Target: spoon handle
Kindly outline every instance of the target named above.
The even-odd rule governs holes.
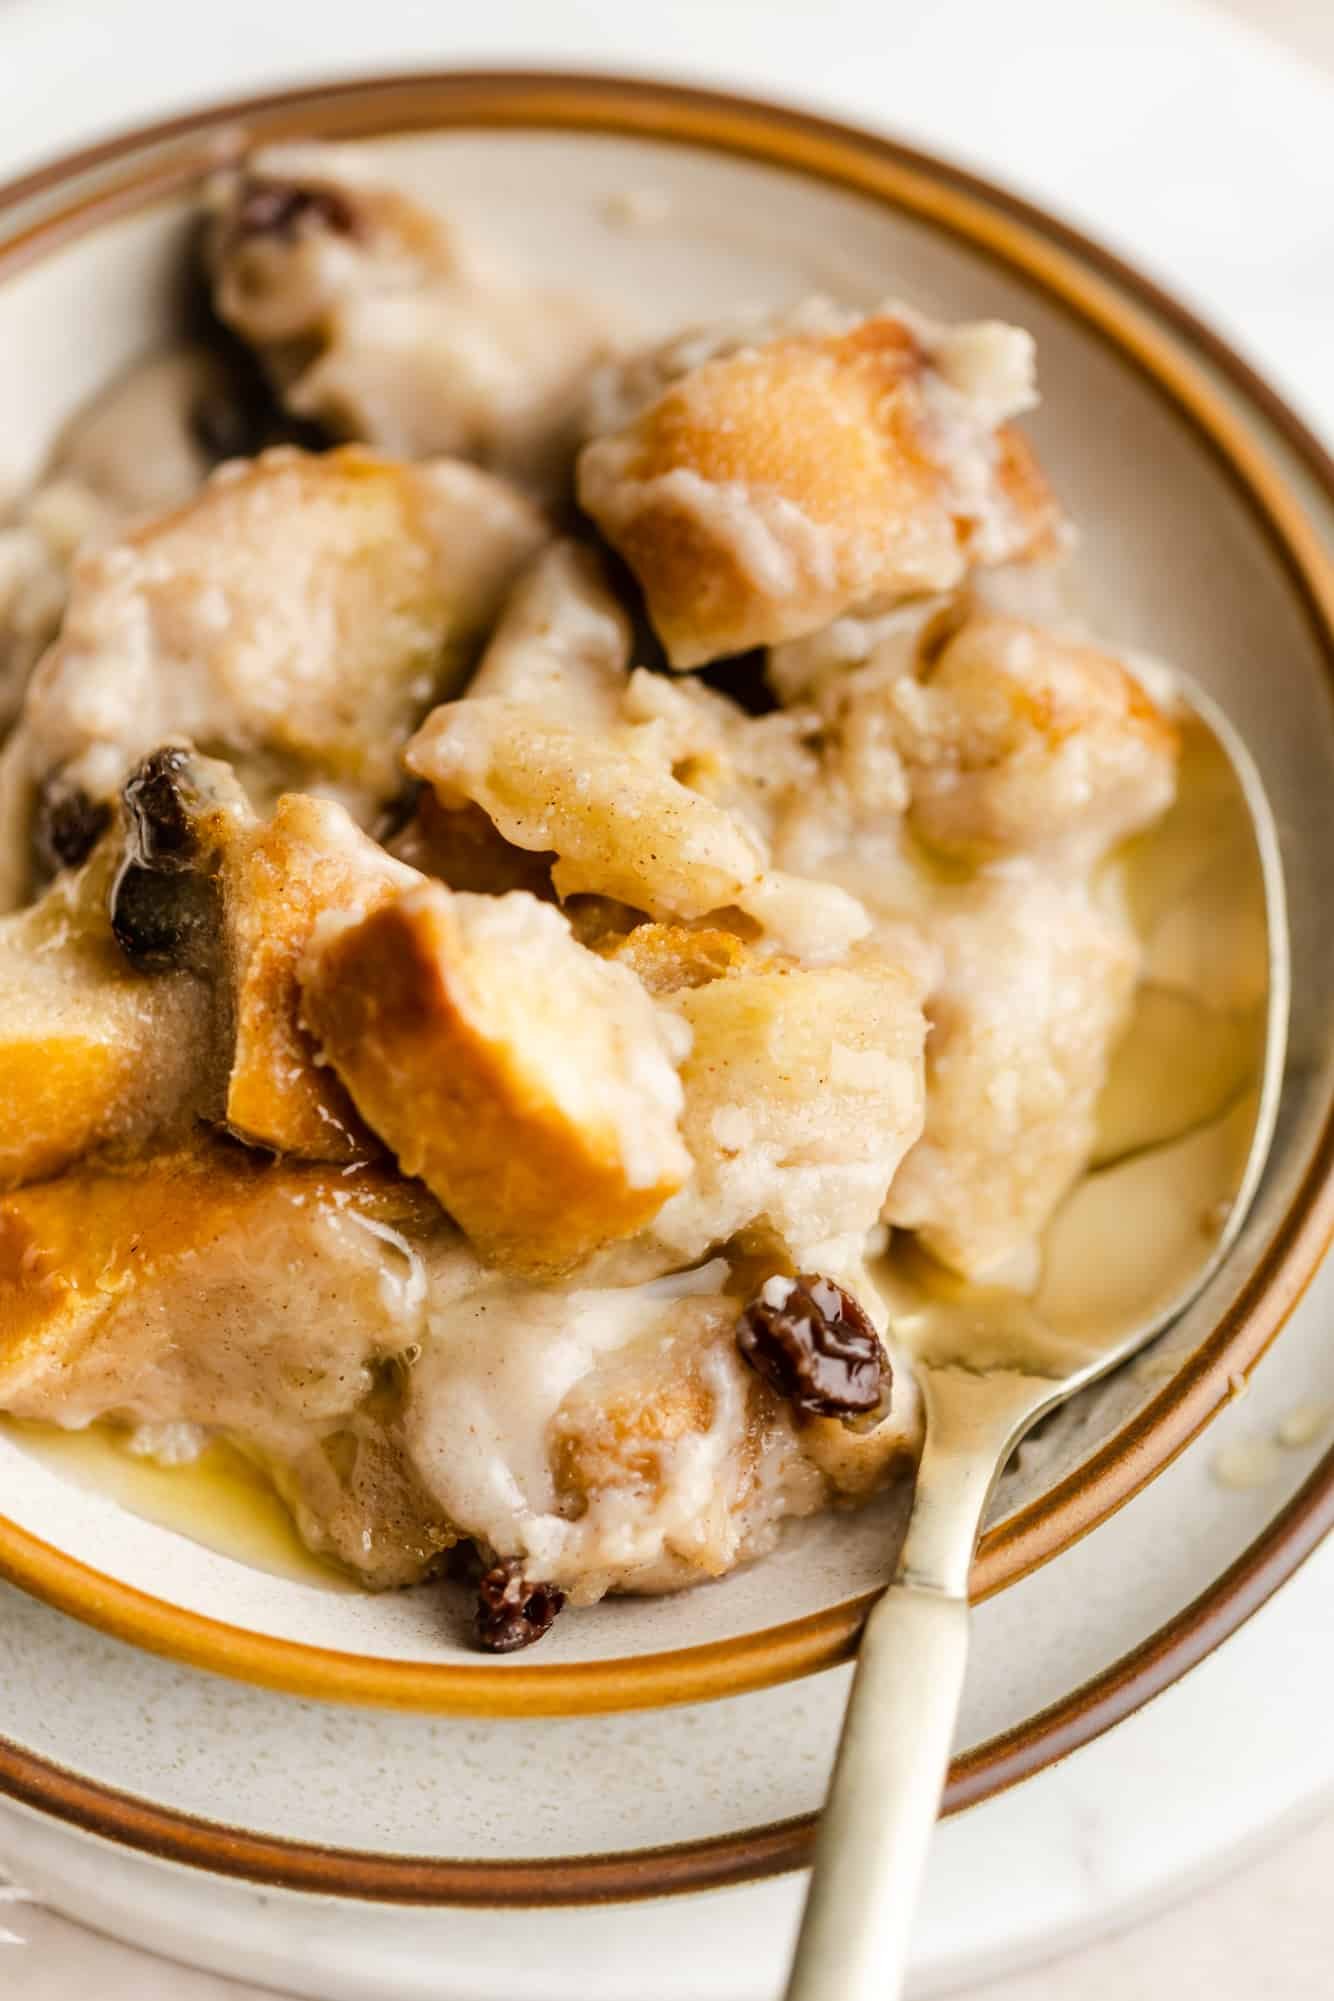
[[[912,1920],[945,1780],[963,1681],[969,1640],[969,1609],[964,1597],[899,1579],[888,1588],[867,1619],[827,1806],[822,1817],[812,1877],[786,1998],[792,2001],[892,2001],[900,1992]]]

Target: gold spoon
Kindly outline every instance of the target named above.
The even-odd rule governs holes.
[[[1140,1009],[1103,1099],[1104,1156],[1060,1211],[1044,1242],[1043,1277],[1032,1297],[948,1281],[922,1261],[897,1275],[891,1293],[895,1337],[911,1351],[925,1409],[925,1438],[910,1521],[892,1581],[868,1616],[817,1848],[786,2001],[889,2001],[900,1992],[914,1912],[950,1755],[969,1642],[968,1581],[980,1525],[993,1485],[1026,1431],[1057,1405],[1134,1354],[1186,1308],[1218,1268],[1240,1231],[1270,1150],[1283,1076],[1289,1004],[1289,951],[1278,835],[1262,783],[1245,745],[1213,701],[1180,675],[1171,684],[1184,739],[1179,800],[1160,827],[1134,844],[1125,860],[1125,887],[1146,943]],[[1228,1102],[1208,1106],[1207,1044]],[[1219,1035],[1182,1033],[1194,1007]],[[1169,1137],[1174,1103],[1183,1116]]]

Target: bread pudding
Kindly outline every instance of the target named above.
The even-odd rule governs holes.
[[[475,1561],[478,1645],[502,1653],[538,1640],[564,1606],[691,1585],[765,1553],[789,1519],[863,1503],[912,1473],[922,1427],[911,1357],[894,1333],[884,1274],[905,1251],[972,1282],[1036,1285],[1046,1227],[1091,1160],[1098,1099],[1140,979],[1140,946],[1110,858],[1173,802],[1178,731],[1135,667],[1070,623],[1030,615],[1072,532],[1017,421],[1036,403],[1033,342],[1017,327],[938,324],[899,302],[859,315],[821,300],[639,346],[606,331],[607,316],[500,271],[355,148],[265,151],[210,183],[195,253],[211,316],[196,345],[149,359],[70,422],[41,478],[0,527],[0,1412],[73,1429],[96,1424],[178,1461],[223,1438],[273,1479],[308,1545],[373,1589],[419,1585]]]

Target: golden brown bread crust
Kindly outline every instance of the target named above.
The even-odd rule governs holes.
[[[328,908],[363,913],[412,883],[414,872],[390,858],[354,825],[341,807],[301,795],[284,795],[269,822],[245,848],[227,885],[235,988],[235,1052],[227,1090],[226,1120],[240,1137],[299,1158],[337,1162],[366,1158],[378,1150],[334,1072],[317,1064],[312,1042],[299,1023],[298,968],[318,918]]]
[[[129,1426],[203,1427],[229,1437],[271,1472],[310,1546],[345,1561],[371,1589],[412,1584],[432,1569],[456,1531],[417,1475],[401,1439],[401,1406],[421,1314],[413,1311],[412,1259],[420,1258],[438,1272],[462,1247],[427,1192],[383,1171],[275,1163],[234,1143],[201,1143],[118,1168],[83,1165],[57,1180],[0,1199],[0,1403],[19,1415],[73,1426],[107,1418]]]
[[[992,459],[985,512],[1011,514],[998,543],[993,519],[984,538],[956,500],[957,472],[929,404],[930,359],[917,335],[896,317],[880,314],[841,334],[791,334],[705,362],[673,384],[626,429],[586,446],[579,467],[579,499],[643,585],[654,623],[675,667],[694,667],[713,657],[792,639],[869,600],[949,587],[961,578],[971,560],[997,560],[1024,554],[1052,529],[1055,509],[1031,455],[1010,433],[1001,442],[976,418],[969,446]]]
[[[107,899],[120,854],[120,836],[112,833],[79,873],[61,875],[37,905],[0,920],[0,1190],[57,1174],[95,1147],[131,1147],[197,1109],[215,1113],[220,1092],[213,999],[205,983],[188,973],[147,975],[133,967],[116,944],[107,917]]]
[[[0,1187],[11,1187],[56,1174],[96,1144],[116,1125],[118,1111],[132,1095],[141,1052],[90,1033],[68,1032],[0,1043],[0,1112],[5,1126],[0,1142]]]
[[[651,1102],[642,1107],[645,1131],[659,1170],[649,1176],[628,1170],[623,1135],[598,1103],[573,1103],[550,1072],[569,1053],[574,1064],[587,1063],[591,1052],[558,1052],[547,1030],[571,1005],[564,985],[577,976],[587,996],[579,1028],[592,1038],[598,1060],[610,1069],[623,1055],[620,1042],[654,1032],[648,1002],[639,994],[644,1016],[603,1028],[590,970],[598,968],[618,1009],[635,992],[632,982],[576,943],[558,914],[530,898],[459,899],[433,883],[387,904],[359,922],[319,934],[303,971],[303,1019],[342,1078],[363,1117],[394,1151],[404,1172],[422,1177],[487,1259],[519,1273],[548,1273],[572,1267],[607,1242],[634,1234],[682,1182],[689,1165],[674,1128]],[[485,940],[468,936],[469,915],[501,903],[526,906],[544,933],[531,954],[514,931],[494,959]]]
[[[281,1213],[280,1195],[300,1195],[302,1208],[343,1206],[414,1234],[447,1228],[426,1192],[372,1167],[352,1179],[315,1167],[288,1168],[227,1142],[205,1142],[122,1166],[87,1166],[62,1177],[0,1197],[0,1393],[7,1409],[23,1409],[12,1386],[47,1355],[63,1370],[79,1362],[78,1342],[95,1337],[104,1318],[114,1320],[122,1302],[146,1296],[166,1272],[229,1245],[239,1279],[245,1272],[235,1248]],[[143,1327],[145,1339],[158,1338],[160,1321]]]

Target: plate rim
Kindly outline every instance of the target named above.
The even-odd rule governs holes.
[[[0,1735],[0,1795],[89,1835],[168,1863],[282,1891],[390,1905],[544,1909],[682,1895],[738,1886],[806,1868],[812,1857],[820,1815],[810,1813],[719,1835],[637,1849],[549,1857],[471,1859],[355,1850],[264,1834],[173,1808],[77,1773]],[[1102,1735],[1180,1679],[1257,1612],[1334,1527],[1334,1448],[1246,1549],[1196,1598],[1129,1652],[1046,1708],[952,1761],[940,1810],[945,1817],[990,1799]],[[1045,1754],[1035,1761],[1031,1752],[1040,1739]]]
[[[1129,263],[1042,208],[944,159],[871,131],[766,99],[641,77],[559,71],[451,69],[318,82],[207,106],[135,128],[47,163],[0,187],[0,226],[17,213],[21,226],[0,248],[0,280],[97,226],[177,193],[208,167],[258,141],[290,136],[367,137],[427,129],[571,130],[658,139],[748,157],[902,208],[1025,277],[1133,364],[1205,443],[1276,549],[1334,672],[1334,569],[1296,492],[1176,336],[1184,336],[1266,418],[1334,504],[1334,461],[1277,391],[1216,332]],[[695,1647],[588,1663],[457,1663],[391,1660],[313,1647],[240,1628],[139,1592],[0,1517],[0,1576],[114,1636],[180,1661],[316,1699],[485,1716],[571,1714],[700,1701],[761,1688],[848,1659],[875,1593],[863,1594],[795,1621]],[[1160,1471],[1226,1403],[1232,1378],[1249,1373],[1296,1304],[1334,1232],[1334,1113],[1318,1136],[1305,1172],[1246,1286],[1173,1378],[1078,1470],[990,1532],[982,1542],[971,1586],[978,1599],[1017,1581],[1097,1525]],[[1072,1748],[1045,1712],[1010,1734],[1009,1750],[977,1783],[992,1791]],[[1334,1454],[1317,1475],[1334,1499]],[[1306,1553],[1295,1533],[1289,1569]]]

